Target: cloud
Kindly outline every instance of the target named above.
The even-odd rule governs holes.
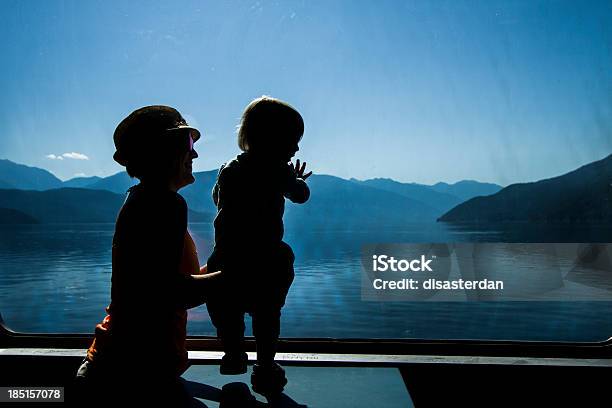
[[[78,173],[75,173],[73,177],[86,177],[86,174],[82,172]]]
[[[88,156],[84,154],[76,152],[66,152],[68,153],[64,153],[61,155],[49,154],[45,156],[47,158],[53,160],[64,160],[64,158],[78,160],[89,160]]]
[[[77,160],[89,160],[89,157],[84,154],[75,152],[69,152],[71,153],[66,153],[62,154],[63,157]]]

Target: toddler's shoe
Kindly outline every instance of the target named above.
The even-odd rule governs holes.
[[[287,382],[284,369],[278,364],[274,362],[270,365],[266,365],[254,364],[253,371],[251,378],[252,390],[268,398],[272,398],[281,394]]]
[[[238,352],[236,353],[225,353],[221,360],[220,367],[220,374],[225,375],[234,375],[243,374],[247,372],[248,356],[246,352]]]

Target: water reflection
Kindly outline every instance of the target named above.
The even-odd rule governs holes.
[[[360,249],[362,245],[375,242],[517,242],[520,234],[504,228],[486,229],[469,226],[464,228],[438,223],[404,225],[394,230],[324,230],[312,231],[288,228],[286,238],[297,254],[296,277],[283,313],[283,336],[296,337],[393,338],[462,338],[589,341],[607,339],[612,331],[612,302],[576,302],[572,300],[548,302],[365,302],[361,300],[360,276],[361,270]],[[6,322],[15,330],[39,332],[74,332],[91,333],[94,325],[103,315],[110,293],[110,250],[114,225],[110,224],[83,224],[79,225],[37,225],[0,228],[0,310]],[[574,264],[558,264],[564,277],[579,284],[607,285],[608,275],[595,276],[585,273],[584,262],[603,266],[601,271],[610,270],[610,255],[599,250],[597,246],[585,246],[584,253]],[[534,242],[559,242],[549,238],[575,238],[568,242],[607,242],[606,231],[592,227],[562,232],[560,227],[547,231],[526,231],[524,235]],[[210,224],[190,224],[202,262],[212,250],[213,231]],[[189,330],[191,334],[213,335],[214,329],[207,316],[205,306],[190,311]]]

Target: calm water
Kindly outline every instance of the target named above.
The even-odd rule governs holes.
[[[612,333],[612,292],[605,287],[598,293],[610,293],[610,301],[574,301],[570,298],[562,301],[462,302],[367,302],[361,300],[361,245],[374,242],[513,242],[520,241],[545,242],[608,242],[607,229],[569,230],[562,228],[549,231],[546,236],[538,229],[523,228],[519,237],[515,230],[491,229],[484,231],[466,226],[449,228],[443,224],[426,223],[409,225],[384,232],[364,230],[356,231],[300,231],[294,228],[287,232],[286,241],[292,245],[296,254],[296,277],[283,312],[282,336],[290,337],[490,339],[593,341],[607,339]],[[14,330],[28,332],[70,332],[91,333],[95,325],[104,315],[104,307],[109,303],[113,224],[71,224],[64,225],[0,226],[0,312],[6,324]],[[210,224],[192,224],[189,228],[196,241],[202,264],[211,250],[212,228]],[[190,310],[189,330],[191,334],[214,335],[214,330],[204,306]]]

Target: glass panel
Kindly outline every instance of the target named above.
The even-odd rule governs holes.
[[[128,187],[135,183],[114,160],[113,131],[121,119],[140,106],[161,103],[177,106],[189,124],[203,132],[195,147],[200,155],[193,163],[195,183],[181,190],[191,210],[189,227],[204,265],[214,246],[212,189],[220,166],[240,153],[235,136],[239,117],[250,100],[264,94],[282,98],[297,108],[305,120],[305,132],[296,155],[315,173],[307,181],[313,195],[304,206],[286,202],[284,239],[294,249],[296,275],[283,310],[282,335],[289,337],[560,340],[593,341],[608,339],[612,333],[612,297],[604,282],[612,272],[609,250],[598,254],[601,275],[577,275],[569,264],[562,274],[564,287],[592,289],[598,299],[571,297],[548,299],[441,301],[373,301],[362,299],[363,246],[387,244],[531,243],[612,243],[612,101],[611,9],[607,2],[435,2],[272,2],[104,2],[26,1],[4,4],[0,30],[4,45],[0,60],[0,157],[0,313],[11,329],[27,332],[92,332],[110,299],[111,249],[115,219]],[[189,334],[216,334],[204,305],[189,311]],[[451,274],[460,272],[455,252],[450,258]],[[512,273],[512,262],[498,272]],[[265,265],[265,259],[253,259],[254,265]]]

